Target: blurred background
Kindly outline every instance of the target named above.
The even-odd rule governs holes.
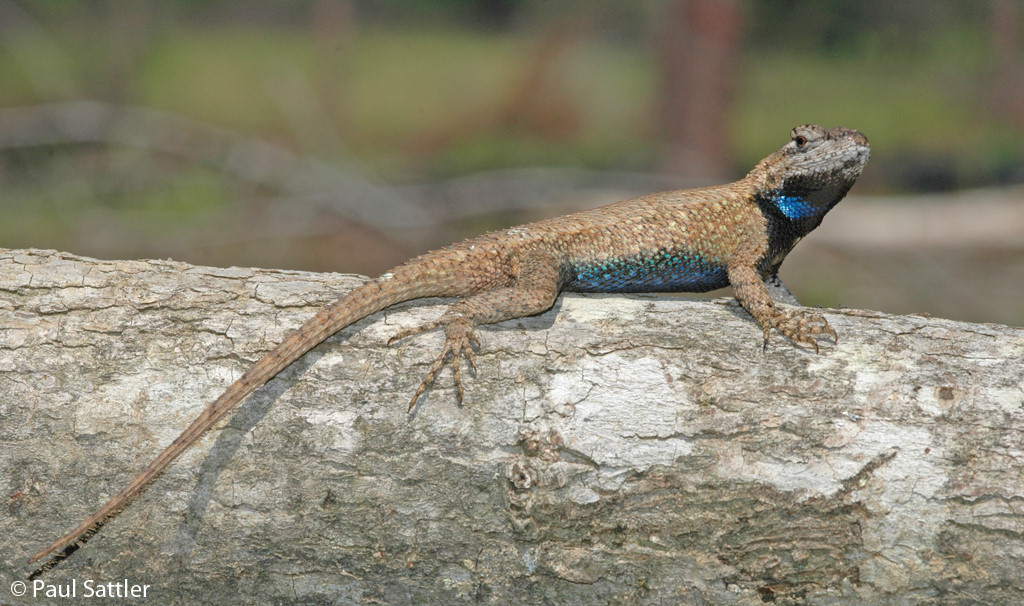
[[[0,247],[51,248],[102,258],[172,258],[198,264],[253,266],[378,274],[416,254],[477,233],[655,191],[733,181],[787,141],[791,127],[808,122],[857,128],[872,142],[872,160],[852,193],[787,260],[780,275],[805,304],[854,307],[1022,325],[1024,315],[1024,0],[566,0],[104,1],[0,0]]]

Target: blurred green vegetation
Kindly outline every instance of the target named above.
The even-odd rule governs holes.
[[[581,166],[601,169],[652,170],[659,145],[655,116],[659,79],[649,49],[612,37],[576,34],[552,57],[534,113],[551,115],[503,117],[528,71],[538,35],[515,30],[487,31],[450,25],[418,29],[362,23],[331,49],[300,28],[221,22],[214,26],[181,24],[156,29],[132,58],[118,88],[123,103],[155,108],[237,130],[334,160],[350,153],[384,181],[430,179],[512,166]],[[942,158],[957,173],[956,184],[979,184],[1024,156],[1024,138],[989,111],[985,80],[990,74],[983,30],[969,22],[957,28],[919,33],[913,46],[900,47],[869,31],[851,37],[839,51],[806,52],[807,44],[750,46],[742,59],[729,135],[738,174],[774,147],[790,126],[807,122],[853,125],[869,135],[877,149]],[[79,29],[63,32],[46,33],[58,41],[73,81],[67,86],[87,98],[107,97],[118,45]],[[0,107],[42,102],[34,80],[10,53],[11,48],[32,49],[40,45],[33,31],[9,35],[0,49]],[[333,144],[297,138],[294,114],[308,101],[317,105],[315,120]],[[877,179],[874,187],[902,188],[898,178]]]
[[[323,110],[351,152],[386,181],[409,175],[431,178],[520,165],[571,165],[632,170],[650,170],[658,144],[651,111],[657,102],[657,73],[645,49],[605,40],[580,40],[560,58],[556,69],[564,102],[573,106],[578,123],[565,136],[549,137],[533,132],[465,123],[493,116],[514,92],[532,41],[523,35],[455,29],[428,31],[360,28],[345,45],[344,74],[327,73],[316,64],[319,56],[305,32],[223,27],[215,31],[174,29],[151,46],[133,84],[134,102],[223,125],[248,133],[290,139],[290,125],[267,88],[301,74],[315,89],[334,88],[341,99]],[[779,144],[780,133],[799,123],[851,124],[868,133],[877,147],[954,157],[965,181],[976,182],[1005,156],[1024,157],[1024,139],[990,113],[982,95],[986,62],[978,32],[935,32],[930,51],[894,56],[890,49],[862,48],[836,56],[779,50],[751,53],[744,58],[730,136],[738,170],[745,170]],[[414,144],[418,137],[463,126],[467,132],[427,157]]]
[[[244,132],[302,143],[292,140],[291,126],[268,87],[286,86],[298,76],[314,91],[334,90],[337,98],[333,104],[321,109],[347,150],[387,181],[409,174],[430,178],[521,165],[635,166],[650,160],[651,128],[648,117],[655,92],[654,71],[640,50],[599,42],[583,42],[568,53],[559,69],[567,105],[572,103],[578,125],[570,136],[545,137],[490,125],[516,87],[533,40],[519,35],[455,29],[427,31],[361,28],[345,44],[342,73],[327,72],[317,63],[320,56],[306,33],[247,28],[224,31],[175,31],[153,44],[134,86],[137,103],[223,125]],[[430,136],[455,140],[431,150]]]

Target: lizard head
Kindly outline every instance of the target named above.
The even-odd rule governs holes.
[[[806,233],[817,227],[824,215],[844,197],[860,175],[869,158],[870,148],[866,137],[856,130],[839,127],[827,129],[817,125],[803,125],[792,129],[789,143],[759,163],[748,176],[756,181],[764,203],[774,208],[793,224],[798,232]]]

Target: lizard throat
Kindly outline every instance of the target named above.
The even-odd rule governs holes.
[[[797,235],[805,235],[820,225],[823,217],[844,197],[850,186],[842,182],[820,187],[813,187],[798,180],[789,180],[781,187],[767,191],[758,196],[758,203],[765,215],[776,215],[777,218],[789,223],[789,228]]]

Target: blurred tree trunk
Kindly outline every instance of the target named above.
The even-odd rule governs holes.
[[[109,22],[104,26],[106,43],[108,47],[107,58],[104,63],[105,73],[102,89],[89,91],[105,100],[121,104],[129,103],[137,85],[136,78],[139,62],[154,38],[154,8],[160,6],[149,2],[109,2],[103,5]]]
[[[663,7],[663,17],[657,26],[656,47],[662,83],[659,112],[659,127],[665,142],[662,169],[665,173],[716,178],[727,175],[728,115],[733,93],[733,82],[736,75],[742,23],[741,7],[738,0],[673,0]]]
[[[330,128],[334,137],[344,134],[348,125],[343,122],[349,111],[347,95],[347,87],[343,84],[348,81],[349,61],[349,53],[355,29],[355,12],[349,0],[318,0],[311,9],[309,26],[317,55],[315,88],[320,96],[320,102],[327,117],[331,119],[332,123],[323,127]],[[337,148],[331,152],[337,153]]]
[[[994,101],[996,109],[1001,115],[1010,120],[1019,128],[1024,128],[1024,73],[1021,38],[1022,20],[1021,0],[993,0],[991,15],[991,27],[993,51],[995,64]]]

